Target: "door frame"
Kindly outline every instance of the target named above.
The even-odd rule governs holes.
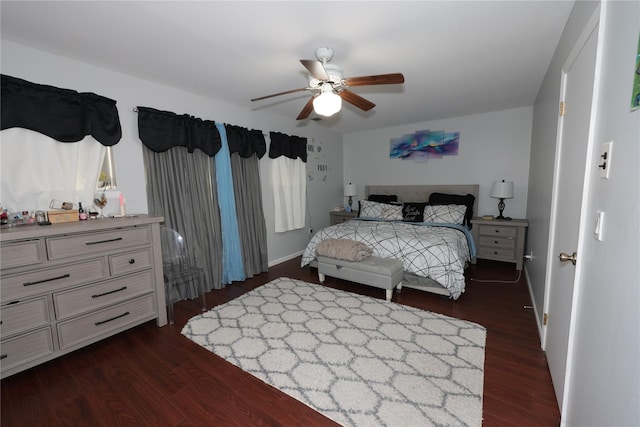
[[[601,43],[603,31],[601,23],[601,4],[595,10],[580,34],[561,69],[561,84],[558,105],[566,99],[566,79],[568,71],[585,45],[591,34],[596,30],[597,43],[593,93],[591,99],[590,113],[586,151],[585,177],[583,181],[581,207],[578,228],[578,240],[576,249],[578,261],[575,267],[566,365],[565,370],[564,390],[562,402],[558,402],[562,416],[566,411],[571,382],[574,354],[576,321],[583,271],[580,255],[585,247],[585,240],[591,237],[591,227],[586,222],[590,188],[589,181],[593,171],[594,154],[595,134],[602,60]],[[543,310],[545,314],[549,311],[553,272],[556,267],[557,247],[555,238],[559,214],[557,210],[558,206],[558,189],[563,184],[559,182],[559,172],[562,167],[561,151],[564,117],[560,115],[557,126],[555,158],[550,217],[550,223],[548,243],[549,250],[546,262],[545,287]],[[548,326],[543,322],[541,329],[541,348],[546,351]]]

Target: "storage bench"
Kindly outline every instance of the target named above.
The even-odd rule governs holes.
[[[357,262],[348,261],[321,256],[318,256],[318,274],[319,280],[322,284],[327,276],[342,279],[366,285],[384,289],[386,290],[386,300],[390,301],[395,287],[401,290],[403,275],[403,263],[399,260],[382,258],[374,256],[370,256],[361,261]]]

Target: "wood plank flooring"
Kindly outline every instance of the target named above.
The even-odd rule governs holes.
[[[294,399],[247,374],[185,338],[179,332],[189,318],[199,313],[198,302],[183,301],[175,305],[175,325],[158,328],[151,322],[3,380],[0,384],[2,426],[221,426],[328,426],[336,424]],[[560,417],[544,352],[540,348],[537,329],[524,275],[515,285],[496,281],[514,281],[519,275],[512,264],[480,261],[467,270],[467,290],[458,301],[407,288],[393,297],[395,302],[479,323],[487,328],[483,413],[483,426],[559,426]],[[207,308],[219,305],[275,278],[285,276],[317,283],[317,269],[299,267],[301,258],[295,258],[253,278],[207,294]],[[327,277],[325,285],[383,299],[384,291]]]

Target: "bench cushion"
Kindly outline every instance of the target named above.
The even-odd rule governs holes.
[[[380,258],[375,256],[371,256],[359,262],[354,262],[319,256],[318,259],[318,272],[328,276],[385,289],[392,289],[402,281],[403,277],[403,265],[401,260]]]

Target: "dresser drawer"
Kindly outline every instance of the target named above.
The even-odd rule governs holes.
[[[125,274],[150,268],[152,264],[152,252],[151,248],[129,252],[121,254],[109,256],[109,263],[111,274],[113,276]]]
[[[67,264],[51,268],[40,269],[14,275],[11,275],[2,277],[2,286],[0,290],[2,301],[9,301],[15,299],[19,299],[34,295],[53,291],[70,286],[83,284],[107,278],[108,272],[104,258],[97,258],[80,262]]]
[[[118,229],[104,232],[47,238],[46,243],[49,259],[52,260],[116,250],[139,245],[150,244],[151,240],[151,232],[148,226],[137,227]]]
[[[50,327],[46,327],[35,331],[2,341],[0,353],[0,371],[4,371],[48,355],[54,352],[53,340]]]
[[[50,321],[49,311],[46,296],[41,297],[0,307],[0,337],[4,338],[25,331],[48,325]]]
[[[494,248],[500,248],[511,249],[515,248],[515,244],[516,240],[512,238],[496,237],[487,237],[481,236],[478,241],[479,246],[484,246]]]
[[[477,257],[481,258],[498,260],[513,261],[516,259],[515,251],[514,250],[494,248],[480,247],[477,250]]]
[[[480,225],[478,231],[480,235],[508,237],[514,237],[517,235],[518,229],[514,227],[506,226]]]
[[[153,278],[153,274],[150,269],[141,273],[135,274],[118,279],[114,279],[53,294],[54,305],[57,319],[65,319],[69,317],[98,309],[136,297],[153,291],[154,287]]]
[[[0,246],[0,268],[4,269],[41,263],[44,259],[41,240],[31,240],[27,241],[5,243]]]
[[[150,320],[156,316],[156,310],[154,302],[153,293],[142,297],[77,318],[66,322],[62,322],[57,324],[60,349],[68,348],[86,341],[98,339],[109,334],[114,331],[145,320]]]

